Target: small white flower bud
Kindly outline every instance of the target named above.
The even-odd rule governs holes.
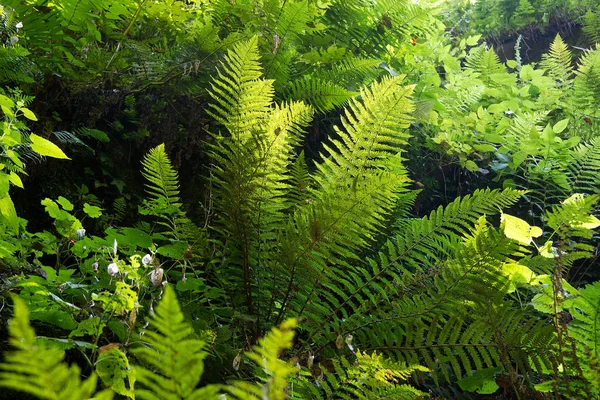
[[[112,263],[108,265],[107,270],[109,274],[109,275],[114,276],[118,274],[119,272],[119,268],[116,263]]]
[[[150,254],[146,254],[141,260],[143,265],[148,265],[150,264],[152,260],[152,256]]]
[[[92,264],[93,272],[95,272],[95,274],[98,270],[98,268],[99,266],[97,261]]]
[[[15,27],[18,29],[19,29],[23,28],[23,24],[22,22],[18,22]]]
[[[76,232],[77,240],[81,240],[85,237],[86,231],[87,230],[83,229],[84,228],[76,230]]]

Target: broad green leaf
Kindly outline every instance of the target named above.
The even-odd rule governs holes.
[[[57,202],[61,205],[63,209],[67,211],[71,211],[74,209],[74,205],[67,199],[61,196],[59,196],[57,200]]]
[[[34,134],[30,134],[30,138],[32,142],[31,146],[32,150],[41,155],[51,157],[63,159],[69,159],[60,148],[53,143],[46,139]]]
[[[0,94],[0,106],[8,108],[13,108],[15,105],[14,101],[8,97]]]
[[[21,179],[15,172],[11,171],[9,177],[10,182],[14,185],[20,188],[24,188],[23,184]]]
[[[90,205],[87,203],[85,203],[83,209],[83,210],[86,214],[92,218],[97,218],[101,216],[102,214],[102,209],[99,207]]]
[[[132,398],[135,398],[133,391],[135,376],[127,358],[124,352],[120,350],[117,344],[109,344],[99,349],[99,356],[96,364],[96,371],[100,377],[105,386],[113,389],[118,394]]]
[[[26,118],[33,121],[37,121],[37,118],[33,112],[27,108],[21,108],[20,110]]]
[[[536,274],[529,268],[523,265],[515,263],[508,263],[502,266],[502,272],[509,278],[510,282],[509,293],[514,292],[516,289],[517,283],[528,284],[535,278]]]
[[[507,59],[506,64],[509,68],[513,69],[517,66],[517,62],[514,60],[508,60]]]
[[[553,253],[552,246],[552,241],[548,240],[543,246],[539,248],[539,253],[542,257],[549,258],[555,258],[554,251]]]
[[[556,123],[553,127],[554,134],[555,133],[560,133],[563,131],[564,131],[568,124],[569,120],[569,118],[566,118]]]
[[[499,388],[495,381],[495,375],[503,369],[499,367],[494,368],[488,368],[475,371],[472,375],[462,379],[457,382],[461,389],[471,392],[476,392],[480,394],[491,394],[497,391]]]
[[[502,213],[501,216],[501,222],[505,235],[509,238],[517,241],[528,246],[532,242],[532,238],[541,236],[543,232],[541,228],[535,226],[531,226],[525,221],[517,217]]]
[[[469,36],[466,40],[466,44],[469,46],[476,46],[481,36],[480,34],[476,34],[478,35]]]

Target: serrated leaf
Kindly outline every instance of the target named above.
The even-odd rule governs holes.
[[[97,218],[101,216],[102,214],[102,209],[99,207],[90,205],[87,203],[85,203],[83,209],[83,210],[86,214],[92,218]]]
[[[31,146],[32,150],[41,155],[56,158],[65,159],[69,159],[61,149],[53,143],[46,139],[39,136],[35,134],[31,134],[30,138],[32,142]]]
[[[469,36],[466,40],[466,44],[469,46],[476,46],[481,36],[480,34],[476,34],[478,35]]]
[[[57,200],[57,204],[58,202],[62,207],[63,209],[67,211],[71,211],[74,209],[74,205],[67,199],[62,196],[59,196]]]

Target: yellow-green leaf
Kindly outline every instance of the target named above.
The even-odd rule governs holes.
[[[508,238],[515,240],[523,244],[528,245],[532,243],[532,238],[541,236],[543,232],[541,228],[529,225],[527,222],[517,217],[502,213],[501,216],[501,222],[504,233]]]
[[[21,178],[14,172],[11,171],[9,177],[10,182],[14,185],[20,188],[24,188]]]
[[[559,133],[563,131],[567,126],[569,121],[568,117],[567,119],[564,119],[556,123],[553,127],[554,134],[555,133]]]
[[[0,106],[11,108],[15,106],[15,104],[13,100],[6,96],[2,95],[0,95]]]
[[[543,246],[539,248],[539,253],[542,257],[549,258],[555,258],[554,253],[552,250],[552,241],[547,241]]]
[[[51,157],[63,159],[69,159],[61,149],[53,143],[46,139],[34,134],[30,134],[30,138],[32,142],[31,146],[32,150],[41,155]]]
[[[21,108],[20,110],[26,118],[30,120],[37,121],[37,118],[33,112],[27,108]]]

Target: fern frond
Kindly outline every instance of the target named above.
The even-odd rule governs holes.
[[[292,347],[294,336],[294,330],[297,324],[296,319],[289,319],[277,327],[272,328],[264,338],[260,339],[258,345],[253,347],[253,352],[246,353],[247,357],[254,362],[258,369],[257,377],[259,378],[259,382],[253,383],[242,381],[234,381],[225,389],[235,398],[241,400],[256,400],[266,398],[276,400],[283,400],[288,398],[290,376],[298,370],[292,361],[284,361],[279,359],[279,355],[284,351]]]
[[[236,141],[248,140],[255,127],[263,123],[272,99],[273,90],[272,81],[259,79],[262,73],[262,69],[259,60],[256,36],[245,42],[236,44],[228,52],[217,73],[217,77],[212,82],[209,94],[215,101],[210,106],[209,114],[224,125]]]
[[[62,143],[71,145],[78,148],[82,149],[82,152],[92,155],[96,153],[90,146],[85,143],[80,139],[70,132],[64,131],[57,131],[52,134]]]
[[[580,107],[580,111],[594,116],[600,116],[599,110],[600,108],[600,45],[596,45],[596,49],[586,52],[581,58],[577,70],[575,73],[574,88],[574,95],[576,103]]]
[[[97,376],[94,374],[85,381],[81,381],[80,368],[75,365],[69,366],[62,362],[65,356],[64,351],[53,347],[47,347],[37,343],[34,331],[29,322],[29,313],[23,300],[13,295],[14,307],[14,316],[10,322],[9,328],[11,345],[17,349],[7,353],[4,361],[0,366],[0,386],[33,395],[41,399],[57,400],[70,400],[91,398],[94,394],[96,389]],[[95,394],[97,399],[112,399],[112,392],[107,391]]]
[[[507,189],[503,192],[496,190],[476,191],[473,195],[458,199],[445,208],[440,208],[421,220],[410,220],[403,224],[395,239],[385,244],[379,253],[379,260],[369,260],[368,265],[346,268],[342,274],[336,267],[328,274],[329,284],[321,289],[323,301],[307,307],[306,313],[314,323],[322,325],[323,321],[329,321],[330,332],[351,331],[355,322],[360,327],[365,321],[366,316],[378,308],[384,309],[383,304],[388,303],[399,293],[405,291],[401,282],[406,282],[408,276],[413,276],[416,282],[420,276],[426,276],[427,270],[435,269],[445,258],[453,255],[461,237],[469,232],[482,215],[496,214],[499,210],[515,203],[524,192]],[[353,310],[354,316],[347,314],[347,310]],[[319,330],[317,334],[322,334],[327,330]],[[344,288],[343,293],[335,288]],[[403,272],[407,273],[403,278]]]
[[[331,81],[323,80],[305,75],[302,79],[293,81],[287,89],[286,98],[290,98],[299,101],[303,101],[312,106],[320,113],[325,113],[346,104],[348,100],[357,95],[357,93],[349,91]]]
[[[563,40],[561,36],[558,34],[550,46],[549,53],[543,55],[541,65],[542,68],[546,69],[549,75],[550,76],[564,85],[568,83],[572,76],[573,71],[572,60],[572,54]]]
[[[178,174],[172,166],[164,148],[164,144],[161,144],[149,151],[142,162],[143,168],[142,175],[149,182],[145,185],[149,195],[155,198],[163,197],[169,205],[180,207],[179,192]]]
[[[299,380],[296,384],[298,398],[325,399],[335,398],[340,399],[388,399],[411,400],[428,398],[427,394],[405,383],[414,372],[428,372],[427,368],[418,365],[410,366],[390,360],[375,352],[368,353],[357,350],[354,362],[350,361],[345,357],[333,361],[333,367],[331,371],[321,366],[322,377],[315,382],[305,378]]]
[[[506,69],[500,61],[498,56],[493,49],[487,49],[483,46],[480,46],[471,50],[465,61],[466,67],[478,74],[480,79],[487,85],[493,86],[494,82],[492,78],[495,74],[506,73]]]
[[[0,48],[0,71],[0,83],[12,82],[19,83],[30,83],[34,82],[32,75],[33,64],[27,57],[30,53],[24,48],[18,45],[9,47],[2,45]]]
[[[596,395],[600,395],[600,296],[600,281],[586,285],[583,289],[578,289],[578,297],[573,300],[573,310],[571,314],[575,320],[569,326],[569,335],[577,341],[578,353],[578,357],[584,373],[585,377],[593,387]]]
[[[149,367],[135,366],[135,375],[140,386],[135,387],[135,392],[138,397],[144,399],[219,399],[217,395],[219,387],[215,385],[210,385],[201,389],[196,389],[204,370],[204,360],[207,355],[205,341],[193,337],[194,332],[190,323],[186,321],[177,300],[175,292],[170,286],[166,286],[162,299],[155,310],[155,315],[147,321],[153,330],[147,329],[143,330],[142,345],[131,350],[135,357]]]

